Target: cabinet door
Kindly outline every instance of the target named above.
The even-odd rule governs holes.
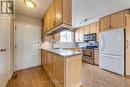
[[[111,16],[111,28],[115,28],[124,27],[125,25],[125,20],[124,11],[116,13],[112,15]]]
[[[46,14],[46,30],[45,28],[46,32],[49,30],[50,23],[49,10],[48,10]]]
[[[63,80],[64,76],[64,67],[63,58],[60,56],[54,54],[53,57],[53,76],[57,82],[62,86],[60,87],[63,87],[63,83],[64,79]]]
[[[79,37],[80,41],[78,42],[84,42],[84,27],[80,27],[79,32]]]
[[[87,25],[84,27],[84,34],[89,34],[90,32],[90,27],[91,26]]]
[[[62,0],[54,0],[55,8],[55,25],[57,25],[61,23],[62,23],[62,15],[63,17],[62,12]]]
[[[53,63],[53,58],[52,53],[50,53],[48,52],[47,65],[47,69],[50,74],[51,75],[52,75]]]
[[[63,18],[63,23],[70,25],[72,25],[72,0],[62,0],[63,2],[63,17],[62,20]]]
[[[55,13],[54,2],[52,2],[51,6],[49,10],[50,10],[50,15],[49,13],[50,17],[50,29],[52,29],[55,25],[54,26],[55,22],[54,24],[55,18]]]
[[[91,24],[90,25],[90,33],[97,33],[97,23],[93,23]]]
[[[94,50],[94,61],[96,65],[99,65],[99,50]]]
[[[47,15],[45,13],[44,20],[44,32],[48,31],[47,30]]]
[[[127,20],[126,24],[127,22],[126,26],[127,24],[126,29],[126,73],[127,75],[130,74],[130,66],[129,68],[130,64],[130,61],[129,63],[130,59],[130,16],[127,16]]]
[[[106,16],[108,17],[101,18],[100,21],[100,31],[101,31],[105,30],[110,29],[110,16]]]
[[[96,29],[97,37],[97,41],[99,41],[99,22],[97,22],[97,29],[96,27],[97,31]]]

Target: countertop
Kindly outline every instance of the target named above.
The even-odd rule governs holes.
[[[53,49],[51,48],[47,49],[41,48],[44,50],[57,54],[64,57],[69,57],[79,55],[81,55],[81,52],[68,50],[60,49]]]

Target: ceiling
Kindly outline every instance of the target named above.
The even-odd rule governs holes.
[[[130,0],[73,0],[72,4],[73,4],[72,10],[73,12],[72,11],[73,15],[72,13],[73,23],[73,27],[77,27],[82,25],[87,24],[94,22],[96,22],[99,18],[110,14],[124,9],[129,8],[130,8]],[[86,23],[82,21],[87,18],[87,19],[91,19],[87,21],[89,22],[86,22]]]
[[[44,14],[47,10],[52,1],[53,0],[33,0],[36,4],[37,6],[36,7],[32,9],[27,7],[24,2],[24,0],[15,0],[15,4],[16,14],[22,15],[34,18],[38,19],[42,19]]]
[[[72,23],[73,27],[77,27],[82,25],[87,24],[98,21],[100,17],[101,18],[102,17],[118,11],[128,8],[130,8],[130,0],[72,0]],[[53,0],[33,0],[35,1],[37,5],[36,8],[32,9],[27,7],[24,3],[24,0],[15,0],[16,4],[15,3],[16,9],[16,14],[22,15],[34,18],[36,18],[41,20],[43,17],[43,16],[47,10],[52,1]],[[85,19],[91,19],[86,22],[82,21]]]

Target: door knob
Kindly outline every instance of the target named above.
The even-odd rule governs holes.
[[[6,49],[1,49],[0,52],[6,51]]]

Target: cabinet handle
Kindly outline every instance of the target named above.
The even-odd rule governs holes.
[[[6,51],[6,49],[1,49],[0,52],[2,52]]]
[[[130,41],[126,40],[126,48],[128,49],[129,48],[128,43]]]

